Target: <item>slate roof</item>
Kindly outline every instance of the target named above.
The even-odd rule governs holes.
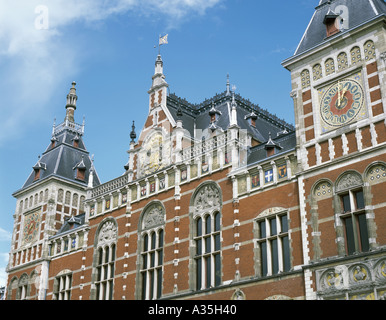
[[[53,138],[56,142],[54,147],[52,148],[50,143],[36,164],[33,168],[39,165],[45,167],[40,170],[40,177],[38,180],[34,181],[35,174],[33,170],[27,179],[22,188],[25,189],[33,184],[51,177],[57,177],[84,186],[88,186],[88,181],[90,169],[93,166],[92,161],[82,139],[82,133],[78,130],[64,124],[61,125],[57,127],[62,129],[57,131],[53,136]],[[84,164],[85,170],[85,179],[83,180],[76,179],[76,167],[80,164]],[[94,169],[93,187],[98,186],[100,183],[98,176]],[[73,147],[73,140],[78,138],[78,147]]]
[[[213,107],[218,111],[218,119],[214,124],[216,128],[222,129],[223,131],[227,130],[230,125],[231,119],[231,110],[232,96],[225,91],[199,104],[193,104],[173,94],[169,94],[167,101],[167,107],[175,121],[179,118],[177,115],[178,108],[180,107],[182,114],[181,118],[184,129],[188,130],[191,136],[194,137],[194,130],[209,130],[211,126],[211,120],[210,113]],[[247,100],[243,98],[239,95],[235,93],[235,101],[237,105],[237,124],[240,128],[248,131],[254,138],[260,142],[264,142],[268,140],[270,132],[274,136],[283,131],[293,131],[294,127],[290,124]],[[247,118],[253,112],[256,117],[256,126],[251,126]]]
[[[260,162],[265,161],[270,158],[276,157],[280,154],[284,154],[290,151],[295,150],[296,146],[296,136],[295,132],[290,132],[288,133],[280,134],[276,137],[272,136],[272,139],[264,143],[249,149],[247,163],[250,164],[257,164]],[[270,157],[267,157],[267,145],[272,145],[272,142],[274,146],[279,146],[276,150],[275,154]]]
[[[68,231],[76,229],[83,226],[85,222],[85,213],[83,213],[76,216],[73,216],[65,220],[63,225],[59,231],[52,237],[55,237],[64,233],[68,232]]]
[[[343,5],[347,7],[349,16],[348,23],[349,21],[348,29],[342,32],[345,32],[354,28],[379,16],[386,15],[386,4],[384,0],[321,0],[319,3],[306,31],[294,55],[297,55],[303,53],[324,42],[335,36],[337,36],[342,33],[339,33],[331,37],[327,40],[326,35],[326,28],[323,22],[326,15],[330,9],[336,13],[340,13],[339,10],[334,10],[339,6]]]

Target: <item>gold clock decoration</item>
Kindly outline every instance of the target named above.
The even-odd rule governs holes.
[[[162,159],[164,144],[163,139],[161,134],[155,134],[150,140],[145,143],[144,148],[143,154],[141,158],[141,170],[144,175],[150,174],[155,172],[159,170],[163,167],[163,159]]]
[[[40,224],[40,216],[39,211],[36,211],[25,216],[24,220],[23,235],[23,243],[25,244],[33,242],[37,240],[38,232]]]
[[[339,80],[333,84],[328,86],[323,89],[319,90],[320,104],[320,111],[322,132],[326,132],[354,122],[359,120],[365,118],[367,114],[365,106],[365,92],[361,82],[361,74],[359,73],[355,75],[355,76]]]

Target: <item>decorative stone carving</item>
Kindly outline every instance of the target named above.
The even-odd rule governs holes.
[[[370,273],[365,266],[361,265],[355,265],[351,270],[351,272],[353,284],[360,284],[366,281],[370,280],[371,275],[370,274]]]
[[[239,289],[237,289],[232,296],[231,300],[246,300],[246,299],[245,295],[243,291]]]
[[[276,301],[281,300],[293,300],[289,297],[284,295],[274,295],[272,296],[271,296],[265,299],[266,300]]]
[[[386,166],[380,164],[371,168],[368,173],[367,179],[371,185],[386,181]]]
[[[332,187],[331,183],[327,182],[328,181],[323,181],[317,185],[314,192],[316,200],[320,200],[332,196]]]
[[[164,209],[161,205],[157,203],[158,204],[154,204],[147,209],[144,215],[143,220],[143,227],[144,229],[148,229],[158,225],[164,224],[165,222],[165,213]]]
[[[197,213],[203,211],[207,209],[218,207],[220,206],[220,194],[218,189],[212,185],[205,185],[207,186],[203,186],[197,194],[194,201],[194,207],[195,213]]]
[[[117,241],[117,228],[113,222],[112,221],[109,221],[105,222],[100,231],[98,238],[98,246],[111,245],[109,244],[113,243]]]
[[[336,188],[337,192],[341,191],[342,190],[349,189],[353,187],[362,185],[362,179],[359,174],[353,172],[349,172],[351,173],[348,173],[340,179],[338,183]]]
[[[330,299],[361,300],[365,299],[368,300],[381,299],[386,293],[386,258],[377,259],[379,258],[367,260],[363,262],[358,261],[347,265],[339,265],[325,269],[316,270],[317,295],[323,299],[330,300]],[[374,293],[374,288],[378,289],[376,295]]]
[[[272,215],[274,215],[278,213],[285,212],[287,211],[287,209],[280,207],[271,207],[273,208],[269,208],[260,213],[257,217],[259,219]]]

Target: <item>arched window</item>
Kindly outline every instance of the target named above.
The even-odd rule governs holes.
[[[218,187],[212,183],[205,183],[202,187],[198,188],[192,199],[194,212],[191,212],[193,225],[193,240],[195,245],[192,249],[192,256],[194,261],[194,265],[192,279],[193,289],[197,290],[201,290],[221,285],[222,278],[221,253],[221,194]]]
[[[345,52],[341,52],[338,56],[337,58],[338,66],[338,71],[340,71],[346,69],[348,66],[348,58],[346,53]]]
[[[28,297],[29,293],[29,287],[28,285],[29,279],[27,274],[23,274],[20,279],[18,285],[17,299],[20,300],[24,300]]]
[[[310,85],[310,74],[309,70],[306,69],[301,72],[301,78],[302,88],[303,90],[309,87]]]
[[[165,210],[160,202],[154,202],[146,207],[143,214],[139,229],[141,233],[139,246],[140,250],[140,256],[139,279],[137,278],[139,284],[140,290],[137,291],[137,296],[143,300],[151,300],[158,299],[162,296],[163,270],[164,229],[165,225]]]
[[[315,66],[314,64],[313,71],[313,80],[315,81],[321,79],[323,75],[322,68],[320,64],[316,64]]]
[[[289,238],[289,232],[288,213],[286,209],[280,208],[267,209],[259,215],[255,221],[257,255],[256,259],[259,263],[257,273],[263,277],[272,275],[291,270]]]
[[[197,290],[200,290],[212,287],[219,286],[221,283],[221,247],[220,222],[221,216],[219,212],[215,212],[214,217],[211,215],[207,215],[203,218],[198,218],[196,221],[196,235],[194,239],[196,246],[195,265],[196,263],[196,278]]]
[[[355,172],[348,172],[341,176],[336,183],[335,206],[335,211],[341,226],[340,236],[344,236],[345,242],[345,248],[346,254],[351,255],[360,252],[366,252],[370,250],[369,241],[369,237],[367,220],[365,208],[365,201],[363,187],[363,182],[361,176]]]
[[[104,222],[99,230],[97,238],[95,251],[96,255],[94,262],[95,267],[94,276],[94,282],[96,291],[95,296],[96,300],[113,300],[115,266],[117,234],[117,229],[115,221],[111,219]]]
[[[65,270],[61,272],[55,277],[53,289],[53,299],[56,300],[71,300],[72,277],[72,272],[69,270]]]
[[[376,53],[375,46],[373,41],[370,40],[366,42],[364,46],[365,59],[366,61],[367,62],[371,60],[376,58]]]
[[[326,76],[330,75],[334,73],[335,73],[335,67],[334,60],[331,58],[330,58],[326,60],[325,65],[325,70]]]
[[[359,47],[357,46],[355,47],[353,47],[350,52],[351,57],[351,61],[352,65],[356,65],[358,63],[362,60],[361,51]]]

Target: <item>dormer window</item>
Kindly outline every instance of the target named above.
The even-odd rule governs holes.
[[[41,179],[40,178],[40,168],[38,169],[34,169],[34,173],[35,173],[34,177],[34,181]]]
[[[276,152],[281,150],[282,148],[279,144],[272,140],[271,136],[271,132],[269,135],[269,139],[266,144],[265,147],[267,153],[267,157],[273,156]]]
[[[78,135],[76,135],[73,139],[73,146],[76,148],[80,147],[79,146],[79,141],[80,139]]]
[[[53,149],[56,145],[57,140],[54,136],[51,140],[51,144],[50,148]]]
[[[38,161],[36,164],[33,168],[34,172],[34,181],[39,180],[41,177],[41,170],[46,170],[46,164],[41,162],[40,159],[40,155]]]
[[[245,119],[248,120],[250,125],[254,127],[256,127],[256,124],[257,116],[253,111],[252,113],[246,116]]]
[[[211,123],[213,123],[217,121],[219,116],[221,115],[221,112],[219,111],[214,107],[214,103],[212,103],[212,107],[209,112],[210,120]]]
[[[339,32],[340,32],[340,16],[330,9],[329,10],[325,17],[323,22],[326,26],[327,32],[327,37],[329,37]]]
[[[79,180],[80,180],[84,181],[85,179],[85,174],[86,170],[82,168],[83,169],[79,168],[78,167],[77,172],[76,179]]]
[[[85,180],[86,169],[87,169],[84,163],[84,158],[82,155],[82,159],[81,162],[80,162],[72,169],[76,170],[75,177],[75,179],[83,181]]]

